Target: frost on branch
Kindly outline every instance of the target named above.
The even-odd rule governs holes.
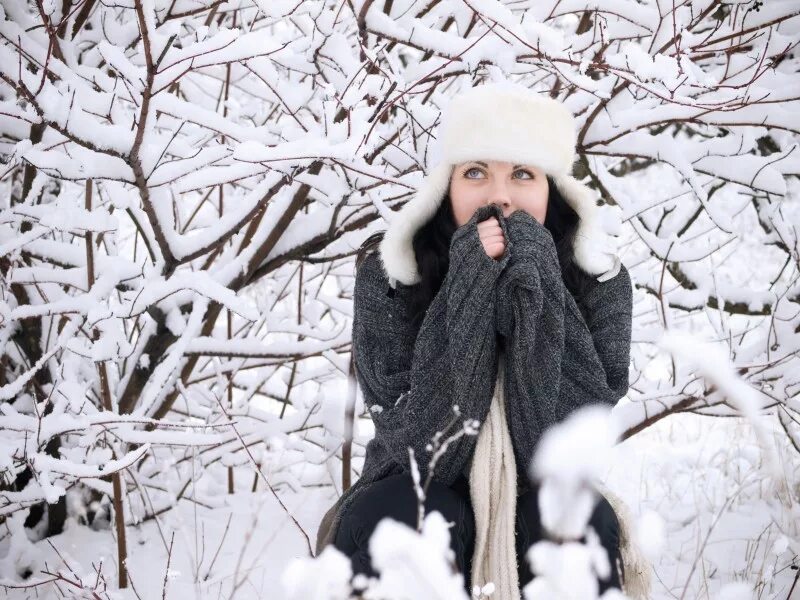
[[[599,192],[617,216],[604,219],[630,269],[635,301],[630,391],[617,408],[627,439],[676,413],[728,416],[739,414],[732,397],[652,351],[663,330],[704,330],[724,344],[735,372],[800,451],[796,338],[800,323],[797,256],[798,172],[797,10],[793,2],[693,0],[674,4],[639,0],[508,2],[489,0],[363,3],[351,7],[325,0],[291,3],[160,0],[32,2],[0,0],[0,371],[0,508],[4,515],[34,511],[46,536],[60,532],[66,517],[63,489],[91,502],[114,495],[114,463],[127,524],[145,522],[186,501],[214,506],[219,494],[266,485],[267,475],[253,473],[262,458],[283,486],[299,486],[288,465],[308,465],[307,478],[338,489],[357,472],[367,438],[340,423],[357,419],[353,390],[332,389],[349,373],[353,252],[370,232],[383,229],[435,162],[434,145],[442,107],[458,90],[488,81],[512,79],[559,99],[577,116],[579,159],[574,173]],[[319,405],[339,402],[346,408],[337,425]]]

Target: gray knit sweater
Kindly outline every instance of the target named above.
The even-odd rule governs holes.
[[[624,265],[616,276],[602,283],[587,274],[588,291],[578,304],[564,285],[551,232],[522,209],[505,218],[497,205],[482,206],[451,238],[449,269],[419,328],[413,328],[407,306],[414,288],[400,283],[391,288],[377,253],[368,255],[356,273],[352,340],[357,378],[375,426],[375,437],[368,443],[361,478],[339,498],[322,519],[318,533],[316,554],[334,540],[341,517],[362,489],[394,473],[409,472],[408,447],[412,447],[424,482],[431,454],[425,449],[437,431],[443,430],[453,417],[452,405],[458,404],[463,419],[476,419],[483,423],[488,413],[497,374],[498,343],[502,343],[505,355],[505,402],[520,484],[528,481],[527,468],[543,431],[580,406],[592,403],[613,404],[627,392],[631,333],[632,290],[629,275]],[[451,486],[467,466],[478,439],[464,435],[438,461],[433,478]],[[507,240],[506,253],[497,261],[486,254],[478,235],[477,222],[496,215]]]

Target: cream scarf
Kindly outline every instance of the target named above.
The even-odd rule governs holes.
[[[495,590],[491,597],[500,600],[520,600],[515,539],[515,527],[517,492],[516,462],[506,416],[503,384],[504,362],[503,352],[500,351],[496,384],[487,419],[481,427],[470,468],[469,484],[471,501],[475,517],[476,534],[471,573],[472,586],[483,586],[490,581],[495,584]]]
[[[472,563],[472,586],[483,586],[489,582],[495,583],[495,590],[491,597],[500,600],[520,600],[515,538],[515,526],[517,495],[516,463],[506,417],[503,385],[504,357],[500,350],[497,378],[488,416],[481,428],[470,468],[469,484],[471,501],[475,517],[476,537]],[[624,593],[631,598],[646,600],[650,597],[651,579],[651,566],[634,539],[633,518],[626,504],[601,483],[598,491],[609,501],[620,522],[620,550],[625,572]]]

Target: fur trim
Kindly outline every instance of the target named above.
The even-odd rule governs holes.
[[[446,107],[443,113],[440,131],[443,161],[452,164],[490,158],[515,164],[534,164],[553,177],[570,173],[575,159],[576,129],[573,115],[563,104],[545,95],[539,94],[521,85],[508,82],[498,82],[473,87],[455,96]]]
[[[569,175],[553,178],[557,188],[565,200],[579,216],[580,220],[573,245],[575,261],[583,270],[593,275],[599,275],[598,281],[604,281],[617,275],[621,267],[621,263],[617,255],[617,247],[613,237],[608,232],[607,225],[602,217],[610,218],[619,217],[618,210],[613,215],[610,208],[598,206],[595,199],[598,194]],[[619,229],[619,222],[613,227],[614,231]]]
[[[405,204],[399,212],[395,214],[379,246],[379,251],[383,266],[392,287],[395,287],[395,280],[407,285],[417,284],[421,280],[413,247],[413,239],[416,232],[434,216],[449,188],[452,165],[442,164],[432,169],[413,198]]]

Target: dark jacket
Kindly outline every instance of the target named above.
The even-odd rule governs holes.
[[[409,471],[408,447],[412,447],[424,482],[430,454],[426,449],[436,431],[444,430],[453,417],[452,405],[458,404],[462,418],[486,420],[497,375],[498,339],[505,347],[505,402],[520,483],[528,480],[527,467],[543,431],[583,405],[597,402],[612,405],[627,392],[631,333],[632,290],[629,274],[623,266],[615,277],[601,283],[587,274],[588,290],[579,305],[564,284],[552,236],[546,228],[521,209],[505,219],[497,205],[480,207],[469,221],[457,229],[451,241],[449,269],[418,330],[411,326],[408,302],[414,288],[399,283],[392,289],[377,254],[368,255],[357,272],[354,292],[353,349],[358,382],[375,425],[375,437],[368,442],[361,478],[333,504],[320,523],[316,553],[334,540],[340,519],[359,492],[388,475]],[[437,464],[433,478],[451,486],[469,461],[477,441],[476,436],[465,435],[450,446]],[[491,215],[497,216],[507,240],[506,253],[497,261],[485,254],[476,224]]]

